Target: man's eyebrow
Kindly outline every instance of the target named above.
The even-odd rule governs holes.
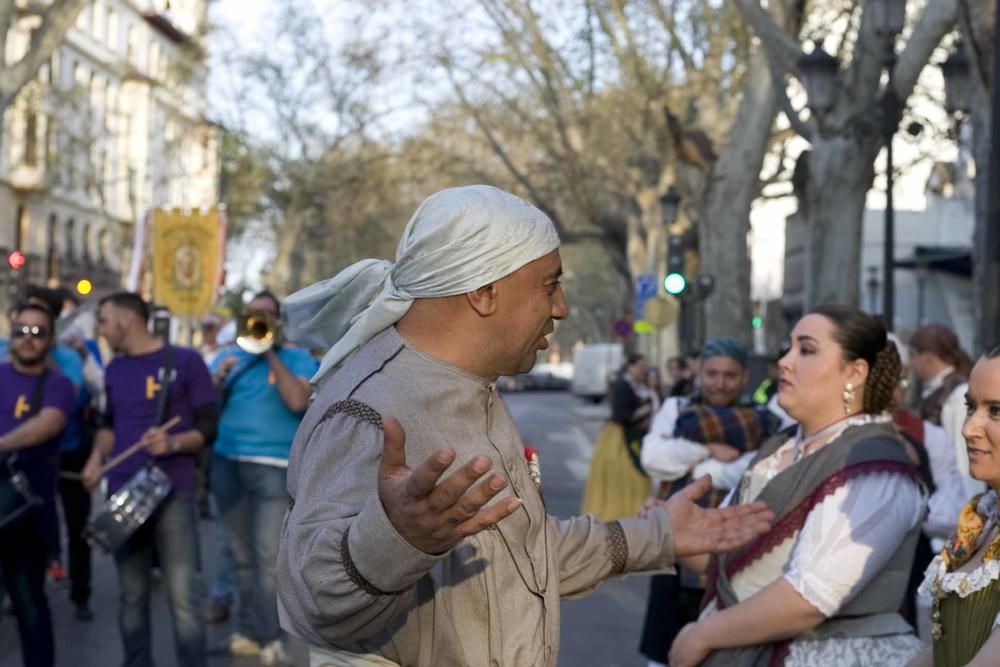
[[[560,266],[556,271],[546,276],[545,279],[547,281],[556,280],[563,276],[563,270]]]
[[[800,343],[803,342],[810,341],[808,342],[818,343],[817,339],[811,336],[807,335],[800,335],[796,338]]]

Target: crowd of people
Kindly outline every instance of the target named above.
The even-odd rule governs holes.
[[[634,514],[650,504],[647,495],[663,500],[702,475],[711,475],[715,492],[704,501],[711,505],[765,499],[779,517],[769,536],[710,562],[704,557],[684,560],[679,573],[652,576],[640,649],[651,665],[766,665],[777,654],[784,665],[904,665],[915,659],[923,644],[935,639],[941,613],[933,599],[930,573],[945,567],[959,516],[970,517],[966,501],[975,497],[983,522],[995,521],[995,492],[984,494],[991,470],[970,471],[975,458],[969,427],[975,404],[969,379],[973,364],[950,329],[937,324],[923,326],[905,343],[886,331],[878,320],[846,306],[814,308],[792,331],[789,347],[770,360],[767,377],[751,392],[748,386],[747,350],[733,338],[708,339],[693,364],[688,357],[671,358],[667,371],[687,392],[666,391],[650,378],[644,357],[631,355],[611,391],[611,415],[596,443],[582,509],[609,521]],[[949,646],[949,659],[925,664],[967,664],[978,652]],[[979,588],[991,586],[1000,572],[1000,565],[986,565],[990,574],[977,573]],[[997,607],[990,618],[1000,625],[1000,597],[980,596]],[[1000,659],[996,649],[986,649],[979,665]],[[965,564],[975,547],[967,538],[961,562]],[[993,628],[978,628],[980,647]],[[911,392],[911,378],[920,383],[920,392]],[[952,574],[950,591],[960,590]],[[988,368],[992,353],[979,363]]]
[[[404,230],[395,261],[365,260],[284,300],[264,291],[239,316],[265,322],[267,336],[242,332],[232,346],[217,315],[203,321],[201,351],[175,345],[150,331],[148,304],[123,291],[100,299],[91,337],[66,294],[34,287],[10,313],[11,338],[0,368],[0,566],[17,621],[24,664],[51,667],[55,643],[44,583],[62,562],[60,515],[66,528],[71,596],[79,622],[90,622],[90,540],[113,552],[120,592],[118,618],[125,666],[153,665],[149,605],[154,572],[162,573],[179,661],[187,667],[207,664],[205,625],[237,616],[225,652],[271,664],[287,662],[286,634],[304,640],[314,665],[555,665],[559,655],[560,599],[587,594],[608,579],[636,572],[652,575],[640,650],[653,666],[1000,665],[1000,347],[972,362],[946,327],[926,325],[903,343],[876,318],[848,305],[817,306],[793,326],[787,348],[770,360],[766,379],[751,389],[748,351],[736,338],[712,337],[695,354],[669,360],[666,380],[640,355],[630,356],[610,392],[611,417],[598,434],[580,516],[560,520],[547,514],[532,460],[496,387],[496,377],[528,372],[567,308],[557,233],[547,215],[511,194],[486,185],[440,191],[421,204]],[[156,499],[142,517],[143,502],[118,503],[131,529],[121,534],[94,521],[109,505],[88,506],[98,487],[114,498]],[[213,572],[200,568],[198,519],[213,504],[219,516]],[[305,350],[326,349],[321,363]]]
[[[123,535],[113,551],[119,586],[118,622],[125,666],[153,665],[150,600],[154,577],[161,578],[168,601],[178,659],[188,666],[207,665],[206,624],[221,621],[216,604],[238,602],[235,630],[221,651],[240,656],[259,656],[262,665],[286,664],[290,661],[277,613],[275,571],[281,524],[287,504],[286,473],[290,444],[313,391],[307,382],[319,366],[314,356],[275,337],[269,348],[251,353],[215,340],[222,322],[216,314],[203,321],[204,344],[200,350],[173,344],[150,331],[150,306],[135,293],[121,292],[101,298],[95,313],[72,313],[75,306],[60,291],[29,285],[23,301],[9,312],[11,336],[0,369],[0,450],[3,454],[4,505],[0,509],[0,561],[4,589],[16,617],[24,665],[53,666],[55,640],[44,580],[63,568],[61,517],[68,545],[70,593],[78,622],[89,622],[96,616],[89,603],[92,547],[87,538],[89,519],[115,510],[114,501],[91,508],[92,491],[100,485],[105,496],[122,495],[116,509],[141,506],[156,491],[142,486],[152,466],[161,472],[164,498],[134,530]],[[201,572],[198,494],[207,489],[218,514],[216,572]],[[267,291],[247,303],[245,312],[278,320],[281,302]],[[210,575],[216,605],[205,607],[206,575]]]

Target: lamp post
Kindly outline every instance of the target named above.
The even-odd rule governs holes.
[[[873,0],[872,7],[875,33],[885,41],[885,65],[888,70],[888,80],[883,96],[883,138],[886,150],[886,202],[884,224],[883,265],[883,299],[882,310],[885,326],[892,331],[894,324],[894,269],[895,265],[894,212],[894,160],[893,139],[899,124],[900,112],[900,104],[893,87],[893,70],[895,63],[895,40],[905,24],[906,0]]]
[[[664,227],[668,227],[676,221],[678,215],[680,204],[680,196],[675,186],[671,185],[659,198],[661,218]]]
[[[972,80],[970,65],[965,46],[962,41],[958,41],[953,52],[949,56],[940,66],[945,88],[945,109],[951,115],[959,118],[970,111],[972,104]]]

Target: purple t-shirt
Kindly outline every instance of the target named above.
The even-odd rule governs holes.
[[[166,348],[144,355],[115,357],[107,367],[105,375],[108,414],[111,419],[115,440],[112,457],[124,451],[140,440],[143,433],[155,424],[160,392],[165,374]],[[170,385],[165,421],[179,415],[181,421],[168,433],[179,433],[193,429],[193,411],[199,407],[217,402],[217,396],[209,373],[199,353],[188,348],[174,347],[174,378]],[[195,454],[183,453],[156,457],[156,464],[169,478],[177,494],[192,494],[195,488]],[[141,449],[108,472],[109,491],[114,493],[136,472],[152,459],[145,449]]]
[[[60,410],[68,421],[73,413],[76,401],[76,391],[70,380],[56,370],[50,369],[43,389],[41,406],[36,410],[30,405],[40,376],[23,374],[15,370],[11,363],[2,363],[0,367],[0,434],[6,434],[40,412],[42,408],[50,407]],[[34,493],[45,499],[54,498],[58,479],[60,432],[46,442],[16,451],[13,466],[25,473]]]

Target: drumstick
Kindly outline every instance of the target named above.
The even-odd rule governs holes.
[[[133,454],[144,446],[144,442],[141,440],[117,456],[110,460],[101,468],[100,473],[102,476],[110,469],[114,467]],[[63,479],[82,481],[82,474],[80,473],[65,471],[61,471],[58,476]],[[175,416],[158,428],[161,430],[168,430],[180,422],[180,416]]]
[[[116,466],[145,446],[144,440],[140,440],[117,456],[105,463],[100,472],[102,476],[110,469]],[[166,431],[175,426],[182,420],[179,416],[175,416],[162,425],[156,428],[159,430]]]

